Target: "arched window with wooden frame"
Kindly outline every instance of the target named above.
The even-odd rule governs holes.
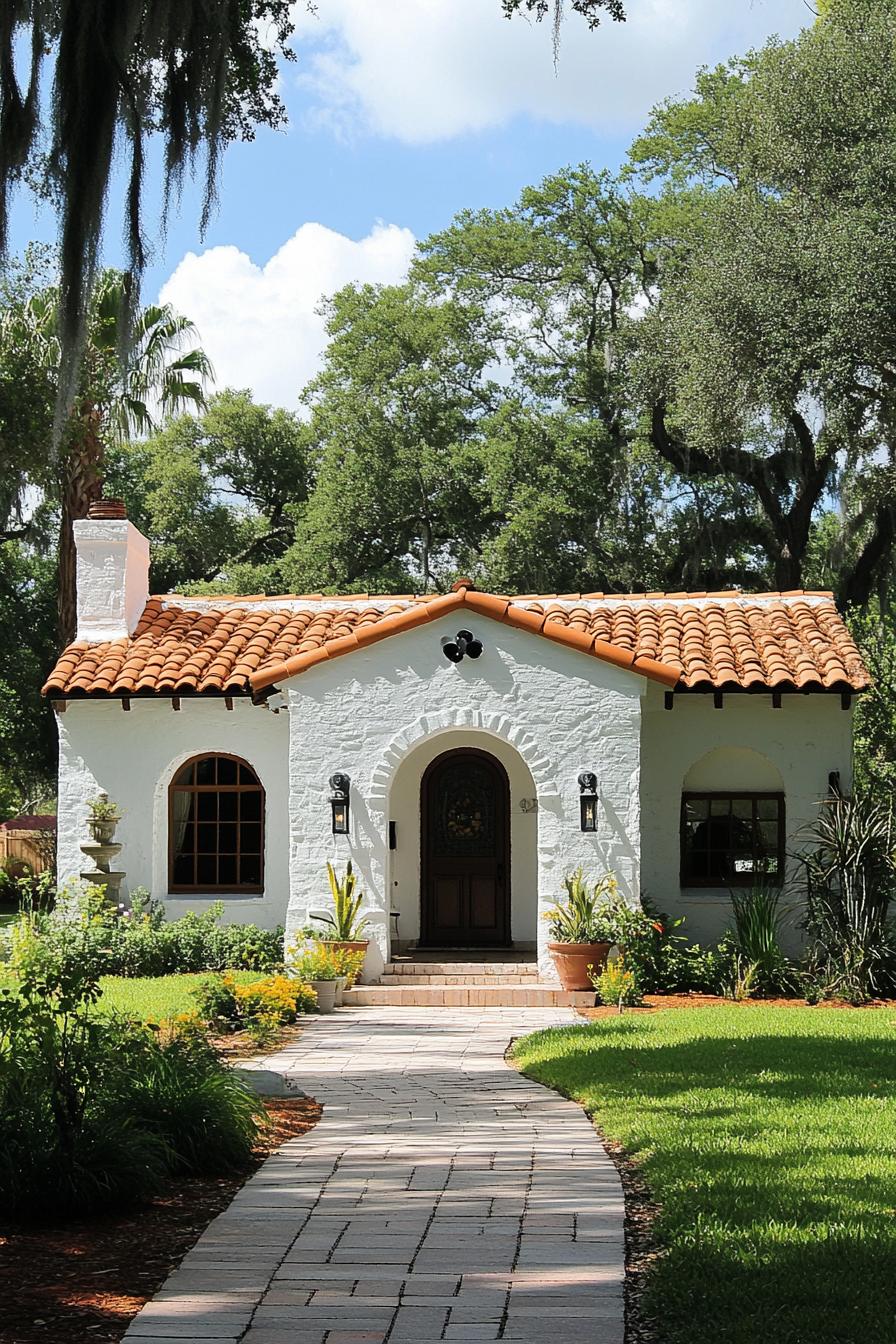
[[[208,894],[260,894],[263,890],[265,795],[259,778],[247,762],[230,754],[213,754],[194,757],[177,770],[169,788],[169,890],[174,893]]]

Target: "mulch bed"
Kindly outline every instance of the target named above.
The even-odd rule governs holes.
[[[752,1007],[808,1007],[806,999],[788,998],[758,998],[735,1001],[724,997],[698,993],[689,994],[645,995],[643,1004],[622,1009],[625,1015],[639,1016],[664,1009],[688,1007],[705,1007],[723,1005],[748,1009]],[[579,1015],[590,1020],[619,1015],[619,1009],[615,1006],[599,1006],[577,1009]],[[860,1006],[859,1010],[886,1007],[893,1008],[896,1004],[895,1000],[874,1000]],[[826,1000],[816,1006],[820,1008],[845,1008],[853,1006],[841,1000]]]
[[[253,1169],[289,1139],[307,1132],[320,1119],[321,1107],[311,1099],[282,1100],[264,1100],[272,1122],[257,1145],[251,1170],[223,1178],[194,1178],[171,1181],[168,1190],[135,1210],[49,1226],[0,1224],[0,1344],[117,1344],[133,1317],[154,1293],[211,1221],[225,1209]]]

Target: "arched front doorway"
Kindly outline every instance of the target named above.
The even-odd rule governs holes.
[[[440,755],[426,768],[421,785],[421,944],[432,947],[504,947],[510,942],[510,904],[509,785],[506,770],[491,753],[472,748],[461,748]]]

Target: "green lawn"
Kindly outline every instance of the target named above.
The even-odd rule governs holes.
[[[646,1306],[658,1322],[660,1344],[891,1344],[896,1338],[896,1016],[893,1010],[730,1007],[668,1010],[651,1016],[634,1014],[531,1035],[516,1044],[513,1057],[528,1075],[576,1098],[637,1160],[662,1209],[656,1229],[665,1251],[650,1274]]]
[[[206,973],[173,975],[141,978],[105,977],[101,980],[102,994],[99,1004],[101,1010],[116,1011],[151,1021],[161,1021],[195,1009],[196,1005],[192,995],[193,989]],[[248,983],[264,978],[260,972],[232,971],[232,975],[239,983]],[[12,987],[16,982],[11,976],[0,976],[0,988]]]
[[[103,992],[100,1006],[111,1011],[117,1011],[146,1020],[161,1021],[195,1009],[196,1005],[191,992],[204,976],[200,974],[178,974],[149,978],[104,977],[101,981]],[[264,978],[261,973],[235,970],[232,974],[239,983],[248,983]]]

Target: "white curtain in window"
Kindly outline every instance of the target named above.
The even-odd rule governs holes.
[[[181,853],[186,827],[189,820],[192,803],[194,795],[190,791],[175,789],[173,794],[172,813],[172,822],[174,830],[174,852],[175,856]]]

